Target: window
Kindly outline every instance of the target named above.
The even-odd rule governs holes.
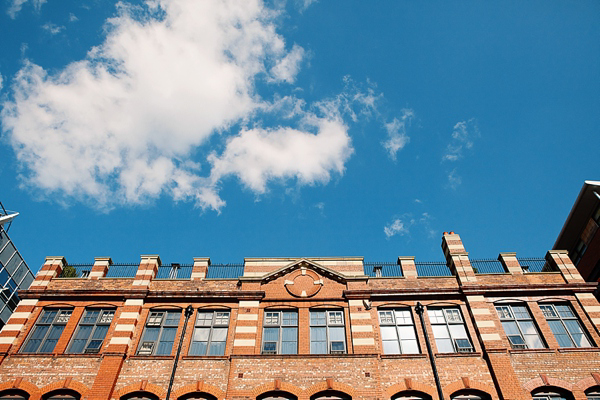
[[[72,310],[58,309],[47,309],[42,311],[42,315],[38,319],[22,351],[25,353],[52,353],[71,315]]]
[[[329,391],[320,392],[310,397],[311,400],[349,400],[352,398],[344,393],[332,390],[327,390]]]
[[[23,391],[16,389],[10,389],[12,390],[7,390],[0,393],[0,400],[28,400],[30,396],[29,395],[29,394]]]
[[[587,400],[600,400],[600,388],[596,387],[592,387],[594,388],[589,389],[585,392],[586,394]]]
[[[512,348],[516,349],[539,348],[544,348],[544,345],[528,310],[524,305],[498,305],[496,310],[500,319],[505,332],[508,338]]]
[[[577,317],[573,312],[570,306],[566,304],[542,304],[540,308],[548,323],[560,347],[590,347],[591,345]]]
[[[325,310],[327,311],[316,310],[310,312],[311,346],[311,354],[342,354],[346,353],[344,318],[342,310],[337,311]]]
[[[69,352],[78,354],[83,353],[97,353],[99,352],[114,316],[115,310],[91,309],[86,311],[80,322],[76,333],[70,347]]]
[[[570,396],[568,397],[562,394],[561,394],[554,392],[549,392],[546,391],[542,392],[537,392],[539,393],[533,395],[533,400],[568,400],[566,399],[571,397]]]
[[[431,400],[431,396],[425,393],[417,391],[411,390],[406,390],[408,391],[403,391],[399,393],[398,393],[392,397],[392,400]]]
[[[81,396],[76,392],[69,390],[60,390],[46,395],[42,397],[42,399],[47,400],[79,400]]]
[[[410,309],[398,309],[396,310],[379,310],[379,318],[384,354],[419,354],[419,348],[416,336],[414,324]]]
[[[461,390],[450,396],[451,400],[488,400],[491,398],[487,393],[469,389],[465,390]]]
[[[137,355],[170,355],[172,350],[181,315],[181,311],[151,311],[149,314],[142,339],[139,346]]]
[[[298,322],[298,315],[296,311],[265,311],[263,334],[262,354],[297,354]]]
[[[432,328],[438,352],[442,353],[465,352],[474,352],[473,348],[467,334],[460,310],[453,307],[451,308],[440,308],[428,309],[428,315]]]
[[[224,355],[225,351],[230,315],[230,311],[199,311],[197,315],[196,322],[189,355]]]
[[[273,391],[264,394],[258,397],[257,396],[257,400],[297,400],[297,396],[294,395],[286,392],[280,391]]]

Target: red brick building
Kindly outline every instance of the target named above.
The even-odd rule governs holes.
[[[166,399],[174,363],[176,367],[170,399],[301,399],[438,399],[440,390],[444,399],[536,399],[597,399],[600,394],[600,305],[592,294],[597,285],[583,281],[565,251],[549,251],[544,259],[518,259],[514,253],[501,253],[497,260],[470,260],[458,234],[444,233],[442,245],[448,266],[417,262],[411,257],[399,257],[398,264],[366,265],[361,258],[246,259],[243,267],[211,265],[209,258],[195,258],[188,274],[180,273],[186,266],[162,266],[158,256],[144,256],[134,268],[113,264],[109,258],[97,258],[90,270],[68,265],[63,257],[48,257],[29,290],[20,292],[21,302],[0,335],[0,399]],[[65,277],[65,271],[75,267],[77,277]]]

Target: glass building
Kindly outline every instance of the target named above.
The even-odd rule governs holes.
[[[27,289],[34,280],[34,276],[8,235],[5,228],[8,227],[11,221],[18,213],[7,212],[2,208],[0,211],[0,329],[4,326],[19,303],[19,298],[17,292],[20,289]]]

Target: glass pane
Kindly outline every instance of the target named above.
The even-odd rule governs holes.
[[[82,320],[81,323],[90,324],[95,324],[97,319],[100,312],[99,310],[88,310]]]
[[[396,324],[403,324],[412,325],[412,318],[411,314],[409,310],[396,310],[395,313],[396,320]]]
[[[342,352],[345,350],[344,347],[344,342],[338,341],[332,341],[331,344],[331,351],[337,353]]]
[[[392,324],[394,323],[393,316],[393,312],[391,311],[379,311],[379,315],[380,323],[383,324]]]
[[[74,353],[76,354],[83,353],[87,340],[83,340],[75,339],[72,344],[70,349],[70,353]]]
[[[525,335],[524,337],[525,341],[527,344],[528,348],[544,348],[543,341],[542,343],[541,339],[537,333],[534,335]]]
[[[433,333],[435,338],[438,339],[449,338],[450,336],[447,327],[444,325],[433,325],[432,328]]]
[[[266,341],[278,342],[279,336],[279,328],[264,328],[264,336],[263,340]]]
[[[59,339],[63,331],[64,327],[63,325],[59,325],[57,326],[52,326],[46,338],[48,339],[57,340]]]
[[[326,316],[325,318],[326,313],[323,311],[324,312],[318,311],[311,311],[311,325],[325,325],[326,323]]]
[[[149,341],[154,342],[158,340],[158,336],[160,331],[160,327],[147,327],[144,334],[142,341]]]
[[[397,334],[396,327],[393,326],[389,327],[383,326],[381,328],[381,332],[382,340],[396,340],[397,338]]]
[[[343,323],[343,319],[342,312],[340,311],[330,311],[329,314],[329,324],[340,325]]]
[[[39,323],[52,323],[58,311],[59,310],[45,310],[41,318],[40,319]]]
[[[311,341],[326,341],[326,328],[322,327],[315,327],[311,328]]]
[[[177,331],[177,328],[164,328],[160,339],[161,341],[165,341],[170,342],[174,341],[175,336]]]
[[[102,340],[91,340],[88,345],[87,348],[88,349],[98,349],[100,348],[102,344]]]
[[[419,354],[420,352],[416,339],[414,340],[403,340],[401,341],[402,349],[403,354]]]
[[[519,321],[519,325],[524,335],[525,334],[536,334],[537,336],[537,330],[535,327],[534,323],[531,321]]]
[[[178,325],[180,320],[181,314],[180,312],[168,312],[164,324],[167,325],[173,326],[173,325],[177,326]]]
[[[297,354],[297,342],[295,341],[285,341],[287,342],[282,342],[282,349],[281,354]]]
[[[399,326],[398,328],[398,332],[401,339],[415,339],[416,337],[414,329],[412,326]]]
[[[462,321],[459,310],[457,309],[446,309],[445,311],[447,322],[462,322]]]
[[[294,326],[298,324],[298,319],[297,312],[283,312],[283,325],[292,325]]]
[[[209,336],[210,332],[210,328],[195,328],[194,334],[193,337],[193,341],[204,341],[204,342],[208,341]]]
[[[453,353],[454,349],[452,343],[450,339],[439,339],[435,338],[437,349],[439,353]]]
[[[215,325],[219,325],[224,326],[229,324],[229,312],[216,312],[215,315]]]
[[[325,342],[312,342],[311,340],[311,354],[327,354],[327,343]]]
[[[530,317],[527,308],[524,306],[513,306],[513,310],[517,319],[530,319]]]
[[[282,339],[283,341],[287,342],[292,341],[296,341],[298,336],[297,333],[297,328],[293,328],[289,327],[287,328],[283,328]]]
[[[224,355],[225,353],[226,342],[211,342],[210,348],[209,355]]]
[[[400,349],[399,342],[397,341],[383,341],[383,350],[384,354],[400,354]]]
[[[99,323],[105,324],[109,324],[111,323],[114,316],[115,311],[104,311],[99,321]]]
[[[43,343],[41,347],[38,352],[41,353],[50,353],[53,351],[58,340],[56,339],[46,339]]]
[[[510,321],[504,321],[503,320],[502,325],[506,334],[509,335],[520,335],[520,333],[518,328],[516,322]]]
[[[83,339],[87,340],[89,337],[93,329],[93,326],[89,326],[83,325],[84,326],[80,326],[76,336],[76,339]]]
[[[329,332],[330,340],[331,341],[345,341],[344,328],[342,327],[332,327]]]
[[[554,318],[558,317],[556,313],[554,311],[551,305],[540,305],[540,308],[543,314],[546,318]]]
[[[464,326],[462,325],[451,325],[449,326],[451,337],[455,339],[462,338],[468,338],[467,333]]]
[[[199,312],[197,318],[197,320],[196,325],[201,326],[208,326],[212,325],[212,321],[213,313],[211,312]]]
[[[435,309],[431,310],[428,310],[428,315],[432,324],[439,323],[445,323],[445,319],[443,315],[443,311],[440,309]]]
[[[213,330],[212,341],[223,342],[225,342],[227,338],[227,334],[228,330],[227,328],[214,328]]]
[[[192,342],[192,344],[189,353],[191,355],[205,355],[207,350],[207,342]]]
[[[276,354],[277,343],[275,342],[264,342],[263,347],[263,352],[269,354]]]
[[[100,340],[104,339],[108,331],[109,327],[108,325],[101,325],[96,327],[92,336],[92,339]]]
[[[569,306],[565,305],[556,305],[555,307],[559,315],[564,318],[574,318],[575,316],[571,310]]]
[[[265,315],[265,324],[268,325],[279,325],[279,312],[267,312]]]

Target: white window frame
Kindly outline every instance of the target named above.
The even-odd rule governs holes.
[[[503,327],[510,344],[513,349],[526,349],[530,348],[525,338],[525,335],[520,323],[521,321],[530,322],[532,323],[536,331],[537,336],[541,345],[540,347],[532,347],[535,348],[545,348],[545,346],[537,326],[530,313],[528,307],[524,304],[496,304],[495,307],[496,311],[501,322],[514,322],[516,325],[519,333],[519,337],[522,343],[514,343],[519,340],[516,339],[516,335],[509,335]],[[527,318],[518,317],[513,308],[513,307],[524,307],[528,315]],[[530,334],[526,336],[532,336]]]
[[[393,308],[379,309],[378,312],[379,322],[381,327],[396,327],[396,342],[398,343],[400,352],[398,353],[385,353],[384,350],[384,346],[382,346],[382,351],[384,354],[420,354],[420,348],[418,338],[415,327],[412,309],[408,307],[403,308]],[[403,348],[402,342],[413,339],[403,339],[399,329],[399,327],[408,327],[409,325],[412,329],[417,348],[417,353],[412,353],[406,352]],[[396,317],[396,312],[408,312],[410,316],[410,323],[400,322]],[[384,342],[382,332],[382,345]],[[388,312],[390,317],[388,319]]]
[[[196,316],[193,335],[188,355],[195,356],[221,356],[225,354],[226,348],[227,338],[229,334],[229,329],[231,314],[230,310],[209,310],[199,309]],[[215,328],[227,330],[225,341],[225,347],[222,354],[210,354],[211,345],[213,341],[213,334]],[[194,337],[198,329],[210,329],[207,342],[206,343],[206,352],[203,354],[198,354],[192,353],[192,344],[195,342],[204,342],[202,341],[194,341]],[[200,321],[208,321],[208,319],[204,319],[200,320],[200,314],[213,314],[209,324],[201,324]],[[224,316],[224,315],[226,315],[226,321]]]
[[[93,336],[99,326],[108,326],[110,329],[116,310],[114,309],[107,309],[89,308],[91,309],[86,309],[84,314],[80,320],[76,331],[72,338],[68,353],[75,354],[95,354],[100,352],[106,335],[101,340],[98,338],[94,339]],[[88,337],[81,353],[73,353],[72,349],[77,337],[82,326],[94,326]],[[96,311],[100,312],[93,323],[85,322],[85,319],[90,312],[96,312]],[[91,344],[100,340],[100,345],[97,347],[90,347]]]
[[[310,343],[311,347],[311,354],[321,354],[319,353],[312,353],[312,347],[313,339],[312,334],[313,328],[325,328],[326,334],[327,352],[324,354],[347,354],[346,333],[344,319],[344,310],[337,309],[331,310],[315,309],[310,311],[310,317],[311,339]],[[339,327],[343,328],[343,333],[344,341],[332,341],[330,337],[330,328],[339,328]],[[313,313],[325,313],[325,324],[319,324],[313,323]],[[332,350],[333,343],[343,343],[343,350]]]
[[[428,308],[428,312],[429,322],[433,330],[433,326],[444,326],[449,336],[453,349],[453,353],[470,353],[475,351],[474,347],[469,335],[468,329],[459,306],[443,306],[441,307],[434,307]],[[452,330],[449,328],[454,325],[462,325],[466,333],[467,338],[457,338],[453,337]],[[444,318],[444,322],[432,322],[432,317],[429,313],[437,310],[441,310]],[[435,336],[435,329],[434,331],[434,339],[436,342],[436,347],[438,347],[437,338]],[[466,340],[468,346],[464,346]],[[437,352],[440,352],[439,347]]]
[[[298,354],[298,314],[297,310],[264,310],[263,327],[263,331],[261,349],[262,354],[267,354],[271,355],[278,354]],[[286,328],[296,328],[296,348],[294,353],[282,353],[283,333]],[[265,328],[278,328],[278,338],[277,342],[269,341],[265,341]],[[295,324],[285,324],[283,317],[284,313],[291,313],[295,314]],[[273,351],[265,349],[265,343],[275,343],[275,350]],[[278,318],[274,321],[272,317]]]

